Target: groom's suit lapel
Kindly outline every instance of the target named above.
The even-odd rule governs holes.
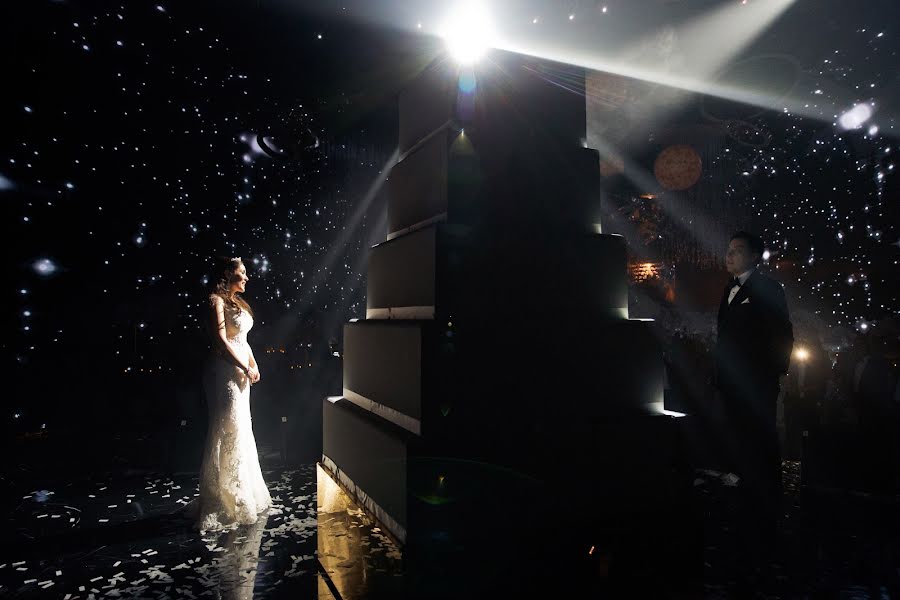
[[[752,290],[753,283],[756,276],[756,271],[753,272],[739,289],[737,293],[728,306],[730,308],[736,307],[742,302],[749,297],[749,295]]]

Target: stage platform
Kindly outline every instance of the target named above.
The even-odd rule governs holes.
[[[201,537],[179,513],[197,492],[197,474],[106,468],[91,476],[72,470],[43,473],[22,467],[4,478],[2,543],[0,547],[0,596],[22,598],[276,598],[361,599],[513,597],[526,586],[548,598],[581,597],[732,598],[740,591],[731,525],[737,488],[725,474],[698,469],[692,490],[703,513],[703,571],[695,589],[674,593],[665,580],[612,581],[615,558],[603,547],[563,548],[542,534],[548,523],[560,531],[577,532],[584,524],[572,523],[559,494],[540,499],[541,511],[498,523],[492,549],[450,548],[437,539],[429,564],[409,564],[400,546],[334,483],[320,464],[282,465],[277,448],[262,447],[263,471],[277,506],[254,526]],[[897,536],[900,505],[895,498],[858,493],[799,491],[800,463],[786,462],[778,558],[761,577],[758,586],[767,598],[822,597],[898,597],[896,566],[900,550]],[[574,596],[574,588],[585,585],[598,596]],[[567,568],[557,568],[563,557],[570,557]]]

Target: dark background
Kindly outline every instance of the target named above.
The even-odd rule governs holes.
[[[2,364],[9,381],[3,401],[4,438],[20,458],[62,444],[71,452],[46,451],[57,465],[114,458],[106,443],[148,439],[145,454],[119,460],[152,463],[175,439],[200,444],[206,428],[198,372],[208,346],[200,325],[205,299],[202,282],[209,256],[221,253],[244,257],[251,279],[245,296],[257,314],[251,339],[264,379],[253,391],[255,429],[260,443],[278,446],[285,435],[300,460],[317,458],[321,398],[341,391],[339,349],[342,322],[364,317],[366,248],[384,239],[384,202],[370,191],[396,148],[396,92],[440,51],[440,44],[411,27],[417,3],[300,4],[233,1],[180,3],[26,2],[3,8],[4,93],[0,99],[0,183],[6,264]],[[897,18],[891,1],[797,3],[742,57],[788,53],[801,65],[793,93],[836,111],[875,98],[877,130],[841,131],[830,116],[819,119],[719,102],[715,105],[772,134],[764,150],[726,136],[706,173],[713,195],[671,198],[762,234],[769,247],[780,249],[768,268],[786,284],[800,333],[845,344],[862,331],[876,330],[896,342],[898,233],[897,155]],[[621,178],[609,182],[606,199],[607,230],[627,234],[636,261],[659,261],[662,272],[650,282],[634,282],[635,315],[647,314],[707,334],[723,274],[705,258],[664,246],[673,237],[688,246],[707,232],[669,219],[664,206],[645,205],[640,186]],[[575,10],[582,28],[596,27],[596,38],[623,42],[652,26],[698,14],[722,2],[609,2],[608,21],[599,21],[602,2],[524,3],[517,10],[526,25],[535,10],[559,32]],[[262,155],[251,144],[257,134],[295,147],[288,158]],[[697,96],[669,119],[694,124],[703,99]],[[651,172],[655,149],[637,144],[634,158]],[[688,291],[666,299],[666,286]]]

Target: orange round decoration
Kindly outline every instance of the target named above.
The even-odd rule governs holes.
[[[654,174],[657,180],[665,189],[674,191],[687,189],[694,185],[699,179],[702,171],[702,160],[695,150],[689,145],[676,145],[665,148],[657,157],[654,164]]]

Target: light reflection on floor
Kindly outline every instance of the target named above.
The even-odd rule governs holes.
[[[0,596],[78,598],[121,597],[138,598],[195,598],[206,597],[244,599],[260,597],[334,598],[317,560],[317,533],[321,526],[316,514],[315,464],[294,469],[264,471],[275,506],[255,524],[201,536],[179,512],[198,492],[195,473],[165,477],[143,475],[62,483],[59,489],[36,490],[24,496],[10,517],[16,524],[15,543],[4,543],[0,553]],[[397,549],[356,508],[344,500],[343,511],[324,515],[325,540],[347,539],[347,544],[331,544],[325,559],[331,576],[349,592],[362,589],[372,579],[354,566],[368,565],[386,575],[398,556]],[[366,550],[351,557],[349,540]]]
[[[286,470],[268,468],[264,473],[276,506],[255,525],[201,537],[178,512],[197,492],[197,474],[164,475],[132,472],[110,477],[76,478],[17,491],[13,498],[5,498],[6,512],[0,547],[0,596],[23,598],[99,599],[104,598],[295,598],[342,599],[423,598],[422,590],[448,598],[477,596],[478,588],[462,582],[467,576],[495,596],[529,571],[547,567],[510,561],[490,570],[491,549],[466,554],[462,560],[445,564],[433,558],[428,578],[410,576],[411,557],[403,555],[397,545],[314,464]],[[761,584],[768,598],[821,597],[900,597],[898,519],[900,498],[881,498],[862,495],[803,496],[798,488],[799,464],[786,462],[784,508],[779,556]],[[738,587],[729,566],[734,542],[728,528],[737,489],[727,475],[698,470],[693,488],[705,516],[703,583],[698,598],[731,598]],[[568,527],[564,512],[548,504],[546,513],[515,522],[537,546],[548,542],[531,530],[535,521],[550,519]],[[640,597],[646,583],[628,586],[635,595],[618,597]],[[562,583],[573,574],[557,571],[551,575]],[[512,547],[512,557],[521,555],[521,547]]]
[[[356,505],[320,465],[316,471],[318,499],[318,557],[327,577],[320,582],[319,600],[329,600],[335,596],[348,600],[378,597],[395,597],[402,592],[402,555],[399,548],[373,521],[360,507]],[[334,586],[334,591],[327,585],[329,581]]]

